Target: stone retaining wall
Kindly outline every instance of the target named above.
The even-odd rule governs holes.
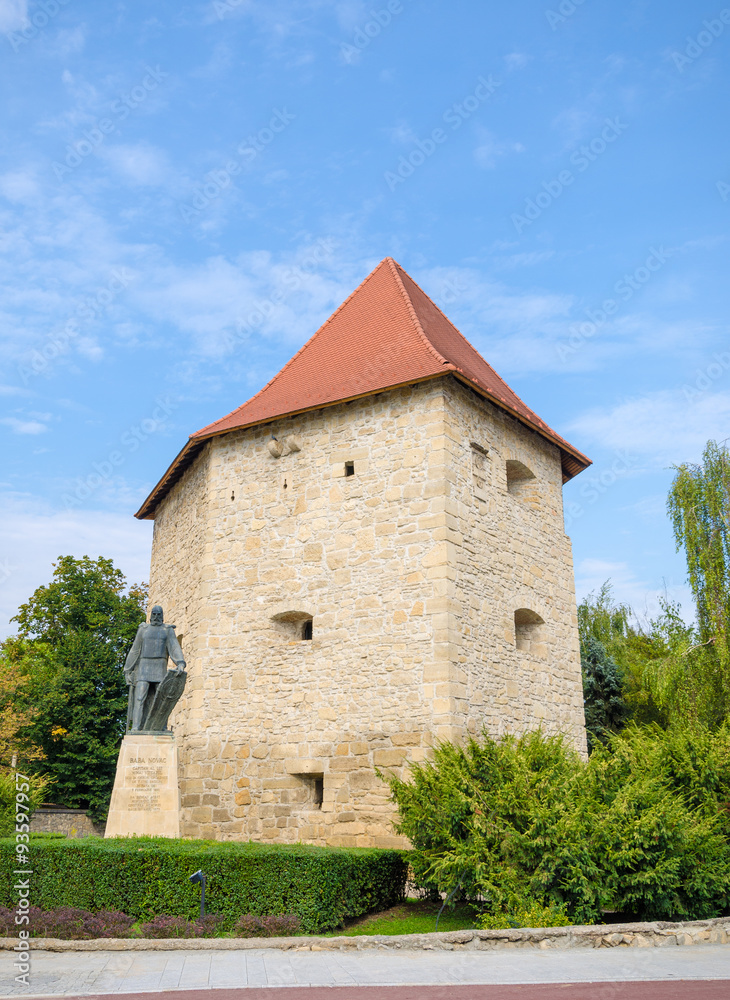
[[[71,838],[82,838],[88,836],[104,836],[105,824],[94,824],[83,809],[64,808],[65,807],[40,807],[33,813],[30,823],[30,829],[32,833],[59,833]]]
[[[36,938],[30,940],[33,950],[57,951],[113,951],[234,950],[269,949],[309,951],[385,949],[412,950],[491,950],[507,948],[569,949],[573,948],[652,947],[730,943],[730,916],[710,920],[687,922],[656,922],[540,928],[485,930],[467,930],[448,932],[392,936],[325,937],[182,939],[101,939],[76,941]],[[0,939],[0,949],[13,949],[18,939]]]

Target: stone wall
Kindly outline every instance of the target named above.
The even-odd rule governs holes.
[[[354,951],[391,949],[401,951],[489,951],[520,948],[547,950],[626,948],[726,945],[730,943],[730,918],[722,917],[700,921],[674,922],[663,921],[620,924],[486,930],[465,930],[402,935],[304,936],[273,938],[151,939],[133,938],[70,940],[34,938],[34,949],[50,952],[128,951],[241,951],[262,949],[288,951]],[[11,950],[17,944],[18,938],[0,938],[0,950]],[[699,964],[705,956],[699,954],[695,957]]]
[[[104,836],[105,825],[93,823],[84,810],[80,809],[65,808],[60,806],[47,806],[38,808],[33,814],[30,823],[30,830],[34,833],[59,833],[71,838],[82,838],[88,836]]]
[[[154,524],[150,581],[151,604],[161,603],[167,623],[174,624],[187,663],[197,663],[206,647],[206,626],[201,621],[201,604],[200,595],[208,529],[209,462],[210,450],[209,444],[172,490],[158,509]],[[202,679],[193,672],[186,682],[186,697],[196,699],[198,704],[202,704]],[[174,713],[169,724],[174,725],[176,718]]]
[[[558,450],[447,378],[438,379],[216,438],[159,507],[155,529],[150,597],[182,631],[189,675],[188,688],[173,717],[180,750],[183,835],[392,847],[404,843],[392,830],[393,808],[376,768],[399,772],[407,760],[423,760],[436,738],[460,738],[485,722],[495,731],[524,728],[542,719],[550,729],[571,725],[579,743],[577,702],[580,686],[570,554],[562,525]],[[514,650],[514,601],[521,607],[535,607],[546,621],[544,632],[528,653]],[[519,507],[507,493],[502,458],[513,453],[532,466],[538,478]],[[268,448],[273,433],[284,452],[277,460]],[[482,448],[473,464],[472,441]]]
[[[454,379],[448,379],[446,435],[450,445],[449,481],[451,485],[449,514],[452,611],[450,661],[458,671],[455,706],[457,724],[466,717],[472,734],[484,725],[492,734],[517,733],[541,727],[547,732],[565,732],[580,752],[586,751],[579,643],[571,545],[564,529],[561,462],[558,448],[503,411],[489,404]],[[544,622],[526,630],[529,637],[517,642],[515,613],[533,611]],[[508,482],[508,468],[532,472],[534,478]]]

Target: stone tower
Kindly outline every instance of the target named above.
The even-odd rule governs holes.
[[[375,769],[394,770],[425,757],[438,739],[461,740],[485,726],[493,735],[536,728],[566,732],[580,750],[586,746],[571,548],[563,525],[562,484],[586,467],[590,461],[548,427],[502,380],[395,261],[385,259],[268,385],[239,409],[193,435],[135,516],[155,519],[150,592],[181,637],[189,673],[188,687],[172,719],[179,744],[183,836],[386,846],[403,843],[392,831],[393,807]]]

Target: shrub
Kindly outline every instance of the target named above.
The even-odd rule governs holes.
[[[301,926],[299,918],[295,914],[259,916],[247,914],[240,918],[234,929],[235,936],[248,938],[255,937],[294,936],[300,932]]]
[[[479,927],[485,929],[520,928],[540,928],[571,925],[571,923],[564,906],[545,906],[535,902],[530,905],[517,906],[498,914],[481,913],[478,918]]]
[[[152,921],[141,924],[139,933],[142,938],[166,939],[171,938],[190,938],[213,937],[221,922],[222,916],[210,915],[192,920],[180,916],[158,915]]]
[[[87,910],[71,907],[62,907],[54,910],[46,911],[32,905],[28,910],[30,921],[28,927],[31,937],[46,937],[67,940],[105,938],[122,938],[131,936],[133,918],[117,911],[100,911],[94,914]],[[18,928],[14,921],[15,911],[0,906],[0,937],[17,937]]]
[[[119,909],[139,920],[148,922],[162,914],[195,919],[199,906],[199,891],[189,883],[189,876],[200,868],[206,873],[206,906],[211,913],[223,915],[221,930],[231,930],[241,915],[297,915],[304,933],[316,933],[336,928],[346,920],[393,905],[403,899],[408,867],[402,852],[371,849],[331,849],[300,845],[283,845],[142,838],[106,840],[92,837],[81,839],[35,839],[30,845],[34,903],[47,910],[60,905],[80,906],[92,911]],[[0,841],[0,904],[13,906],[14,841]]]
[[[436,748],[433,761],[412,765],[410,780],[388,779],[401,816],[399,828],[414,844],[412,863],[417,880],[444,892],[460,887],[469,898],[480,901],[483,926],[502,927],[540,920],[551,923],[600,921],[603,909],[619,910],[637,919],[700,919],[722,915],[730,910],[730,833],[726,819],[730,794],[730,728],[679,732],[632,726],[596,746],[588,762],[582,761],[562,737],[548,737],[539,732],[515,738],[471,740],[464,748],[445,743]]]
[[[436,749],[433,761],[412,766],[410,782],[392,778],[389,783],[401,817],[398,829],[413,842],[412,865],[417,881],[435,884],[440,891],[452,891],[460,884],[466,897],[481,901],[485,914],[495,916],[507,927],[516,915],[539,907],[558,910],[564,906],[571,918],[587,923],[600,916],[603,892],[596,863],[589,850],[585,818],[572,807],[582,765],[579,757],[561,738],[532,733],[520,738],[470,740],[464,748],[442,743]]]
[[[50,786],[50,782],[46,778],[34,776],[25,781],[16,783],[15,772],[0,773],[0,837],[9,837],[14,836],[16,829],[16,821],[20,826],[21,833],[26,829],[32,815],[42,802]],[[18,802],[17,798],[20,793],[26,800]]]
[[[727,806],[730,799],[730,728],[715,734],[703,729],[664,732],[657,727],[642,729],[633,726],[604,746],[595,749],[584,775],[583,794],[592,811],[593,852],[607,859],[602,866],[613,909],[637,915],[641,919],[702,919],[722,915],[730,905],[730,831],[727,824]]]

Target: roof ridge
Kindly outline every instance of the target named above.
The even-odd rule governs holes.
[[[457,370],[457,366],[442,356],[431,342],[424,330],[409,294],[399,272],[404,269],[391,256],[384,259],[389,265],[398,287],[404,299],[417,333],[427,349],[438,361],[452,370]]]
[[[288,361],[260,390],[238,407],[222,417],[212,422],[190,436],[190,439],[199,439],[204,432],[220,423],[250,404],[264,393],[295,361],[302,353],[328,326],[350,301],[370,280],[390,258],[384,258],[361,282],[341,304]]]
[[[510,391],[515,398],[527,409],[534,414],[538,421],[546,426],[548,426],[522,399],[504,380],[496,371],[492,365],[485,359],[474,345],[469,341],[455,324],[443,311],[433,299],[420,285],[417,281],[396,262],[394,262],[399,269],[404,271],[408,278],[431,303],[444,319],[480,359]],[[456,364],[448,362],[455,369],[469,378],[468,374]],[[507,405],[511,404],[499,394],[489,390],[491,394],[495,395]]]

